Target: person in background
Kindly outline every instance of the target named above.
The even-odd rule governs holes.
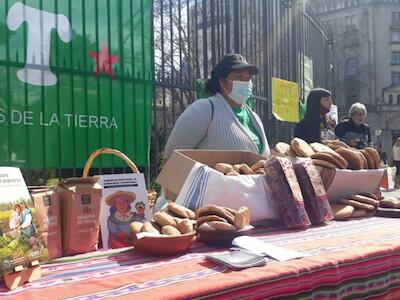
[[[269,158],[270,150],[261,119],[246,103],[252,92],[253,85],[251,77],[259,73],[258,67],[247,63],[244,57],[238,54],[226,54],[217,64],[211,72],[211,78],[207,82],[205,87],[210,97],[206,99],[200,99],[188,106],[178,119],[167,142],[165,149],[165,158],[169,157],[175,149],[198,149],[221,150],[238,150],[255,152],[266,158]]]
[[[396,190],[400,188],[400,136],[396,141],[393,146],[393,154],[394,166],[396,167],[395,184],[394,186]]]
[[[302,139],[309,143],[318,142],[335,139],[334,129],[334,125],[331,121],[328,115],[332,105],[332,95],[330,91],[322,88],[316,88],[311,91],[307,98],[306,112],[302,120],[296,125],[295,129],[294,136]]]
[[[337,125],[335,129],[335,133],[337,137],[348,145],[354,147],[358,149],[362,149],[366,147],[372,147],[372,141],[369,126],[365,123],[365,119],[367,114],[366,106],[361,103],[354,103],[349,110],[349,118],[342,121]]]
[[[9,226],[10,230],[14,230],[15,229],[20,225],[21,213],[21,208],[19,204],[17,202],[13,207],[13,211],[11,215],[10,214],[9,222]]]

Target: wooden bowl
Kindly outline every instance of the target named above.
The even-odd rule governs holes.
[[[139,251],[144,253],[158,256],[180,254],[188,251],[194,243],[196,239],[196,231],[191,233],[185,234],[178,236],[169,236],[165,235],[155,236],[148,236],[137,239],[133,242],[134,247]]]
[[[230,246],[232,242],[233,239],[239,236],[245,235],[249,235],[252,229],[252,227],[245,227],[244,229],[238,230],[229,231],[217,230],[209,231],[211,230],[198,230],[199,240],[204,243],[209,245],[216,246]]]

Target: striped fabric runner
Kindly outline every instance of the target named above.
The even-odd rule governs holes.
[[[400,220],[374,217],[344,222],[333,222],[327,226],[315,227],[302,231],[277,231],[269,232],[264,228],[257,228],[253,235],[268,243],[303,252],[306,256],[301,259],[285,262],[270,261],[266,266],[239,271],[231,271],[207,261],[203,256],[208,253],[225,251],[228,249],[207,247],[199,243],[186,255],[170,257],[148,257],[129,248],[107,251],[99,251],[83,255],[59,259],[43,266],[43,278],[12,291],[7,291],[2,283],[0,287],[0,299],[98,299],[115,297],[119,299],[180,299],[189,298],[248,299],[261,298],[308,299],[330,299],[374,297],[378,299],[400,299]]]

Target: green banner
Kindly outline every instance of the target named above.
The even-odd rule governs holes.
[[[115,148],[125,153],[138,165],[149,165],[152,96],[152,0],[125,0],[113,1],[103,0],[59,1],[27,0],[22,2],[0,0],[0,165],[16,166],[24,168],[82,168],[91,152],[102,147]],[[110,167],[124,165],[121,161],[108,155],[96,160],[95,166]]]

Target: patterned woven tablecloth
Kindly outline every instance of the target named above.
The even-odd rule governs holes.
[[[286,299],[330,299],[371,297],[391,299],[400,299],[400,219],[380,218],[372,218],[332,223],[325,226],[311,228],[303,231],[280,231],[268,232],[260,227],[255,230],[254,235],[268,243],[303,252],[307,257],[286,262],[277,262],[270,260],[266,266],[237,271],[231,271],[207,261],[203,256],[207,253],[224,251],[228,249],[207,247],[199,243],[186,255],[163,258],[145,256],[131,249],[123,249],[108,251],[99,251],[84,255],[59,259],[43,266],[43,278],[12,291],[7,291],[1,282],[0,299],[97,299],[115,297],[119,299],[174,299],[197,298],[244,299],[280,297]]]

